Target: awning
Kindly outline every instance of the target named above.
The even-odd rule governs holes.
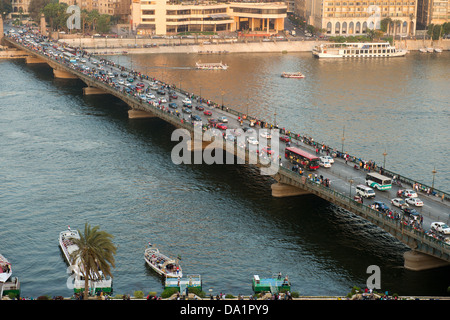
[[[207,16],[212,19],[222,19],[229,18],[231,17],[227,14],[215,14]]]

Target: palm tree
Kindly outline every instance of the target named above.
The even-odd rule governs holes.
[[[114,256],[116,252],[116,248],[111,239],[113,236],[104,231],[99,231],[99,226],[91,227],[87,222],[85,225],[84,235],[79,230],[80,239],[74,239],[74,244],[78,246],[78,249],[72,253],[71,258],[75,261],[80,260],[81,273],[84,277],[85,281],[84,299],[86,300],[88,296],[89,286],[89,280],[92,280],[96,278],[101,278],[101,272],[106,276],[112,277],[110,265],[115,268],[115,261]]]

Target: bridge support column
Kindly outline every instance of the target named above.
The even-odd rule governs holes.
[[[157,117],[152,113],[139,110],[129,109],[128,112],[129,119],[147,118],[150,118]]]
[[[66,79],[76,79],[79,78],[75,75],[69,72],[63,71],[57,69],[53,69],[53,73],[55,77],[55,78]]]
[[[84,87],[83,90],[83,94],[86,95],[92,95],[103,94],[107,94],[106,92],[100,89],[93,87]]]
[[[29,64],[37,64],[46,63],[45,61],[40,58],[31,56],[27,56],[26,59],[26,63]]]
[[[272,192],[272,196],[275,197],[281,197],[296,196],[301,195],[310,194],[309,192],[293,186],[287,184],[279,183],[279,182],[271,185]]]
[[[413,250],[404,253],[404,268],[414,271],[419,271],[437,268],[447,266],[449,266],[450,264],[449,262],[439,259],[429,255],[425,254]]]

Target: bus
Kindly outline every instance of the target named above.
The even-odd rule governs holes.
[[[64,59],[67,62],[76,63],[76,58],[73,54],[66,52],[63,53]]]
[[[316,156],[309,154],[309,153],[298,148],[292,147],[289,147],[285,148],[285,158],[290,160],[292,164],[293,163],[297,163],[301,165],[303,167],[309,170],[317,170],[319,167],[319,158]]]
[[[392,188],[392,179],[375,172],[373,172],[367,174],[365,180],[366,184],[371,187],[375,189],[382,190],[388,190]]]

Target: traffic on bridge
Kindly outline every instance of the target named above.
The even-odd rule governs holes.
[[[311,137],[294,134],[286,129],[232,110],[193,93],[184,92],[175,86],[108,60],[88,53],[79,48],[72,48],[43,36],[31,29],[23,29],[9,32],[8,39],[19,44],[40,55],[79,72],[140,103],[148,104],[170,115],[181,123],[189,123],[211,132],[218,137],[236,144],[238,148],[257,151],[259,156],[270,161],[289,173],[305,178],[308,182],[323,186],[345,196],[354,201],[375,210],[441,244],[446,252],[450,249],[449,203],[444,192],[439,193],[429,186],[418,182],[408,183],[413,179],[402,179],[373,161],[350,155],[335,148],[317,143]],[[279,145],[278,153],[271,149],[271,136],[266,133],[275,130],[279,139],[273,146]],[[262,140],[270,142],[266,147],[257,148]],[[246,139],[239,139],[243,134]]]

